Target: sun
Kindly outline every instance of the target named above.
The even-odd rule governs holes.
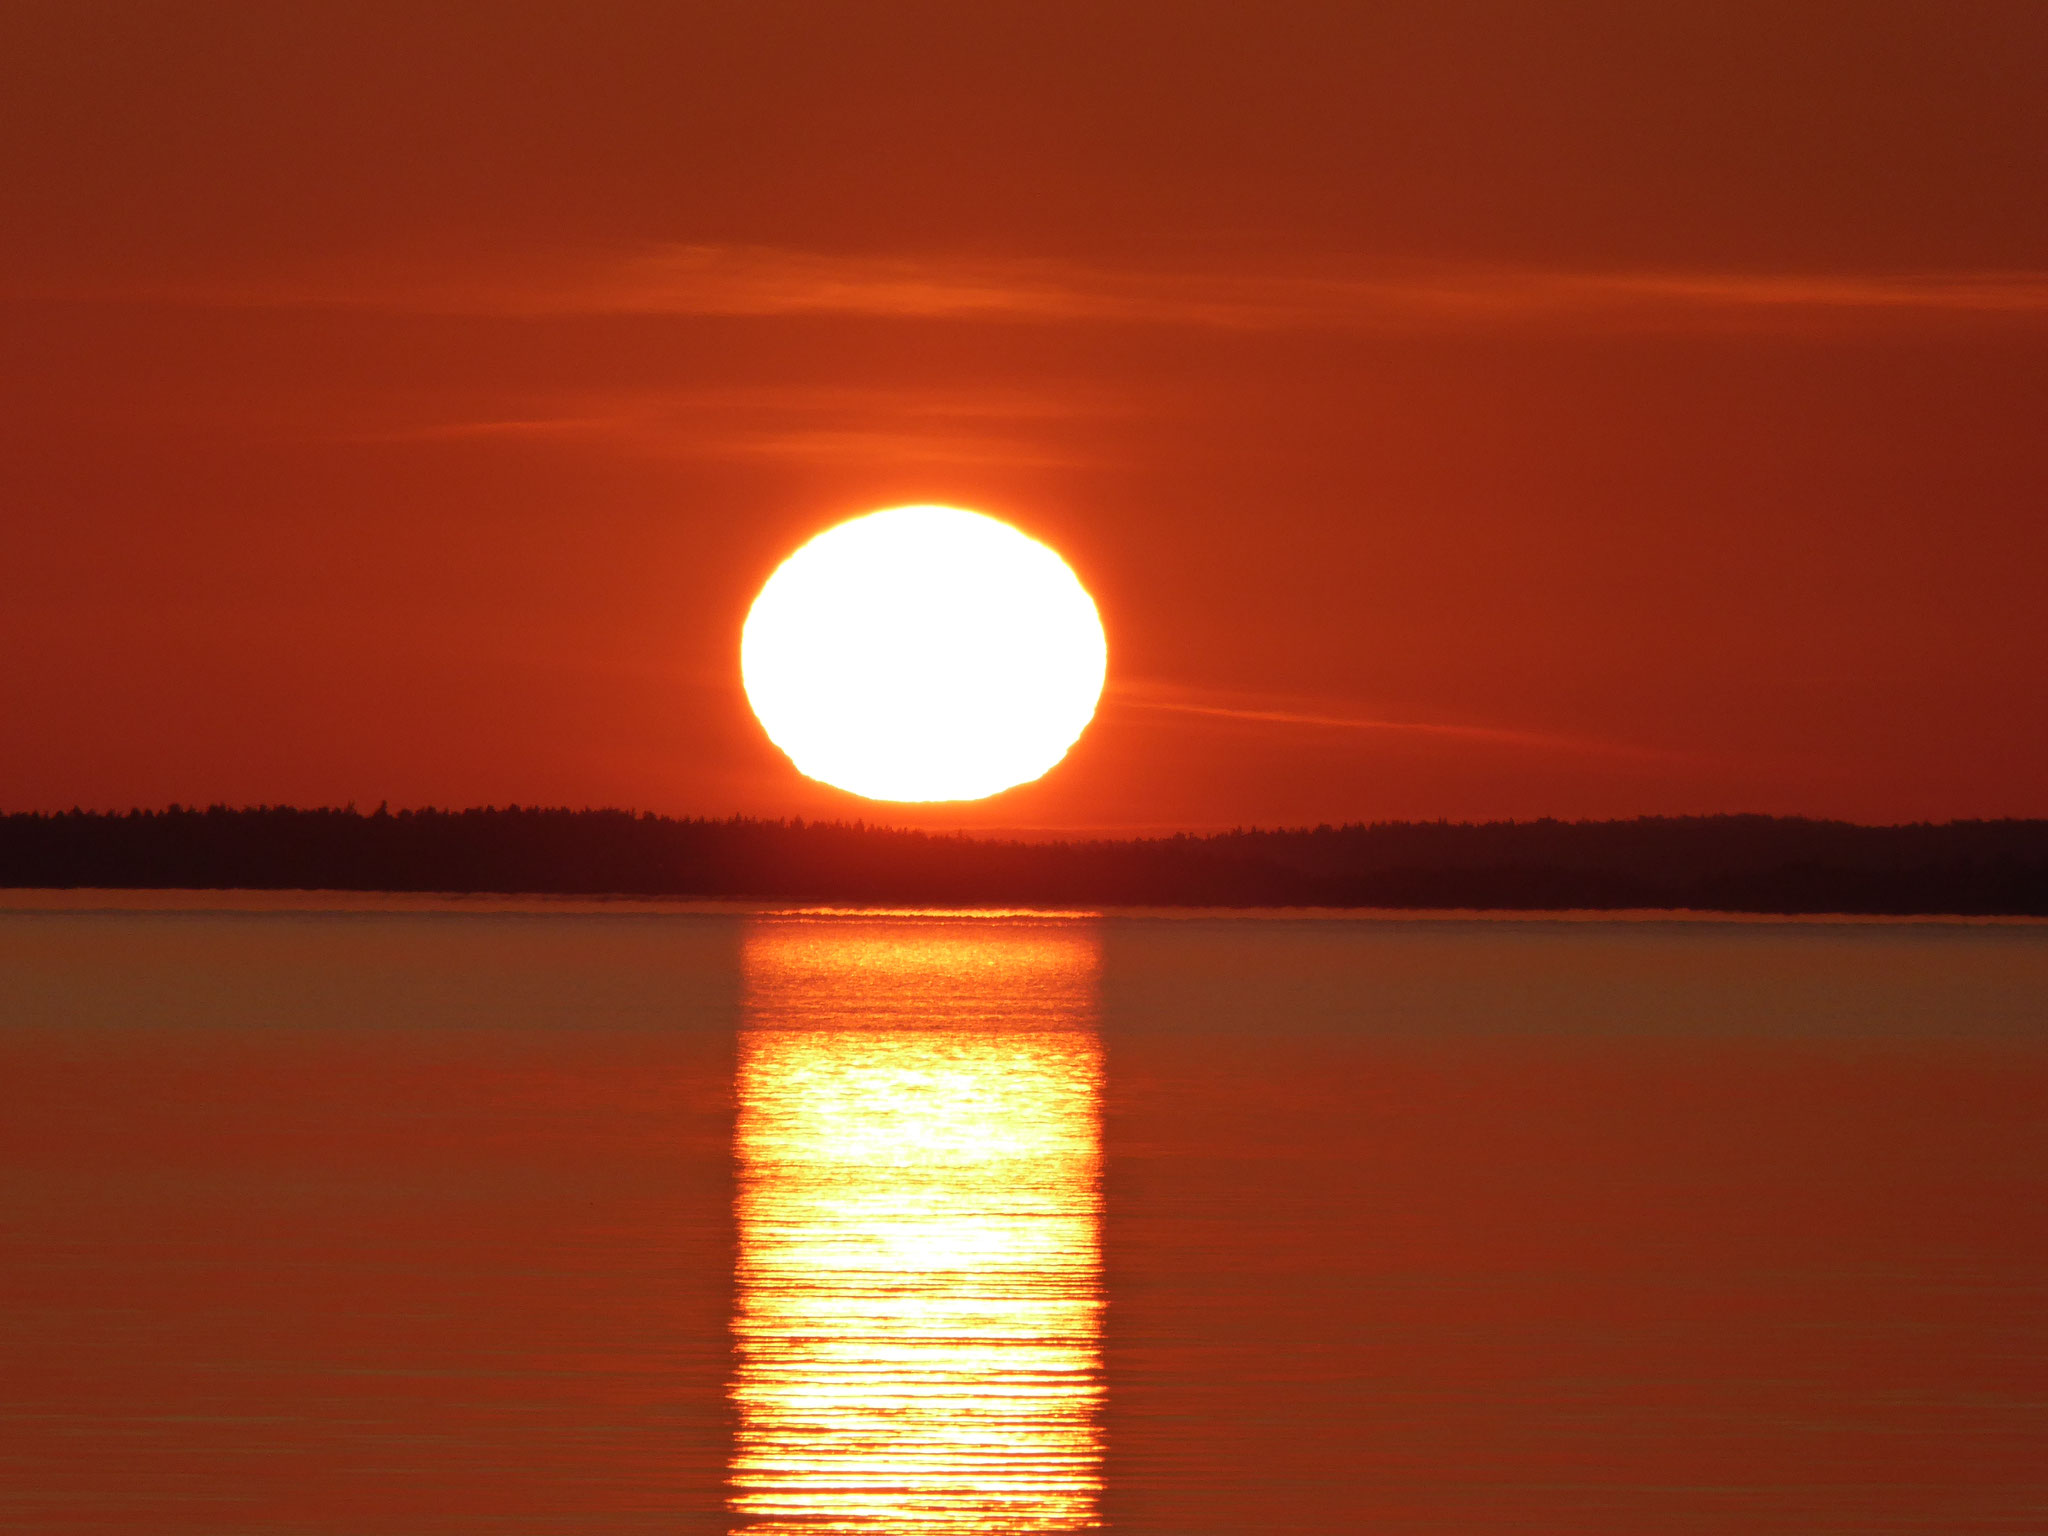
[[[916,505],[878,511],[835,526],[801,547],[776,570],[753,603],[741,637],[742,676],[749,701],[771,740],[810,778],[877,800],[930,802],[979,799],[1040,777],[1060,761],[1091,720],[1103,687],[1108,649],[1097,606],[1066,563],[1048,546],[985,514],[946,506]]]

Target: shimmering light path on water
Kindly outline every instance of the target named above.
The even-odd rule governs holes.
[[[298,896],[169,910],[114,910],[121,896],[0,897],[0,1530],[46,1536],[796,1536],[1108,1530],[1138,1536],[2039,1536],[2048,1509],[2048,925],[695,912]]]
[[[1095,1030],[1096,936],[1075,924],[868,922],[795,918],[754,923],[742,951],[746,1012],[738,1072],[737,1442],[732,1462],[733,1510],[753,1532],[1067,1531],[1093,1526],[1100,1485],[1100,1049]]]

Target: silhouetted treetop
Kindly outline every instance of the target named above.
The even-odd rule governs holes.
[[[1972,821],[1880,827],[1766,816],[1659,818],[1599,822],[1385,823],[1123,840],[1024,842],[800,820],[678,819],[622,811],[521,808],[377,811],[272,807],[0,815],[0,885],[19,887],[233,888],[596,894],[946,905],[1299,906],[1538,909],[1683,908],[1762,912],[2048,914],[2048,820]]]

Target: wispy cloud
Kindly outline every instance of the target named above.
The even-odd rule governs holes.
[[[1052,397],[1021,390],[775,387],[739,386],[532,400],[516,414],[439,421],[372,434],[382,441],[446,441],[603,442],[662,457],[803,460],[837,463],[1028,466],[1075,462],[1075,449],[1054,450],[1045,424],[1086,415],[1093,419],[1129,410],[1128,402],[1099,400],[1073,389]]]
[[[830,256],[755,248],[682,247],[637,254],[596,275],[587,288],[558,292],[556,303],[629,313],[772,316],[809,314],[1050,323],[1090,321],[1257,330],[1343,328],[1598,317],[1639,320],[1854,312],[2048,316],[2048,272],[1859,274],[1752,273],[1670,270],[1582,272],[1463,266],[1366,271],[1256,272],[1113,269],[1042,261],[989,261]]]
[[[1951,271],[1868,273],[1725,271],[1685,268],[1572,270],[1466,264],[1380,266],[1332,262],[1314,269],[1121,267],[1040,259],[934,255],[835,254],[753,246],[680,244],[509,265],[501,261],[362,264],[298,278],[130,292],[127,297],[218,305],[361,308],[516,317],[635,315],[713,318],[842,317],[1027,324],[1109,323],[1251,331],[1438,328],[1563,323],[1650,327],[1786,324],[1823,317],[2048,320],[2048,271]]]
[[[1112,702],[1134,710],[1307,730],[1381,734],[1438,739],[1475,745],[1576,756],[1645,761],[1669,761],[1684,756],[1669,750],[1568,734],[1470,723],[1391,718],[1328,707],[1296,707],[1300,701],[1276,700],[1260,704],[1244,701],[1224,703],[1163,684],[1137,682],[1120,686],[1112,692]]]

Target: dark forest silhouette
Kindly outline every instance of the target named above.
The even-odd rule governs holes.
[[[823,822],[677,819],[621,811],[518,808],[408,811],[174,806],[161,811],[0,815],[0,885],[19,887],[234,888],[645,895],[906,904],[1310,906],[1491,909],[1668,908],[1779,913],[2048,914],[2048,821],[1977,821],[1880,827],[1753,815],[1595,822],[1391,823],[1127,840],[1021,842]]]

